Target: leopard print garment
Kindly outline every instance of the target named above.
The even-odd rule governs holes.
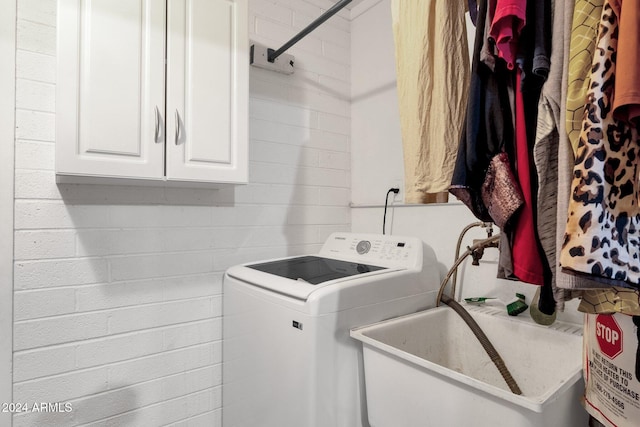
[[[565,271],[580,274],[588,274],[607,285],[614,284],[638,288],[640,281],[640,210],[638,206],[638,169],[640,157],[638,129],[613,119],[612,104],[614,93],[615,73],[618,27],[617,0],[606,0],[603,8],[598,38],[591,73],[591,84],[588,92],[579,144],[576,155],[566,230],[560,256],[560,264]]]

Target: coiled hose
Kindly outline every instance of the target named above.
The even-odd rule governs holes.
[[[440,301],[446,304],[454,310],[466,323],[477,338],[488,355],[504,379],[513,394],[519,395],[523,394],[509,371],[500,355],[477,323],[464,307],[452,298],[444,294],[444,289],[453,273],[456,271],[461,262],[475,250],[488,245],[499,239],[499,235],[496,235],[477,243],[471,247],[456,260],[441,284],[437,299],[437,305],[439,305]]]

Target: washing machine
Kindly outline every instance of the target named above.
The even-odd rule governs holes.
[[[349,329],[421,310],[434,306],[439,282],[438,266],[434,252],[418,238],[341,232],[332,234],[317,254],[276,259],[235,266],[226,271],[223,281],[223,427],[349,427],[368,426],[361,348],[349,335]]]

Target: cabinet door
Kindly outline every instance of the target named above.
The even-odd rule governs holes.
[[[167,77],[167,179],[183,181],[222,182],[238,183],[247,181],[248,74],[248,20],[246,0],[168,0]]]
[[[56,121],[56,169],[59,174],[72,175],[127,177],[162,179],[164,174],[164,69],[166,6],[165,0],[58,0],[58,63]]]

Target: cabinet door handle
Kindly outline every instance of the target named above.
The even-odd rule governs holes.
[[[160,113],[158,108],[156,105],[155,110],[155,125],[154,142],[157,143],[161,142],[160,137]]]
[[[175,113],[175,145],[177,145],[179,144],[180,132],[180,118],[178,110],[176,108]]]

